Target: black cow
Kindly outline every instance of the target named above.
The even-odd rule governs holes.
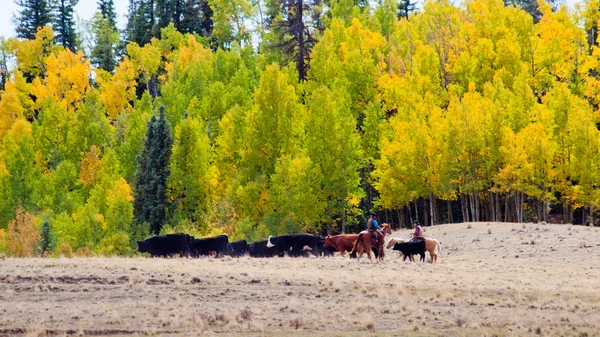
[[[245,255],[248,250],[248,245],[246,241],[245,240],[241,240],[235,242],[229,243],[228,250],[227,254],[233,257],[239,257]]]
[[[181,233],[176,233],[159,236],[155,236],[143,241],[137,241],[139,253],[148,253],[153,257],[159,256],[166,257],[174,254],[178,254],[182,257],[190,253],[189,247],[190,243],[193,239],[193,237],[187,234]]]
[[[321,256],[326,257],[330,257],[334,255],[334,254],[337,250],[336,248],[331,246],[329,247],[324,247],[325,239],[325,237],[320,236],[319,239],[317,247],[316,247],[310,252],[314,255],[318,257]]]
[[[271,248],[267,247],[268,240],[256,242],[254,243],[248,244],[248,252],[251,257],[263,258],[264,257],[272,257],[276,256],[283,257],[284,255],[284,251],[278,247],[273,247]]]
[[[208,256],[212,251],[216,252],[216,257],[225,253],[228,249],[228,238],[225,234],[213,237],[200,239],[194,239],[190,244],[190,251],[194,257],[204,256]]]
[[[412,242],[396,243],[393,248],[393,250],[397,250],[401,252],[404,256],[403,261],[405,261],[408,256],[413,255],[420,254],[420,260],[425,261],[425,240],[420,240],[422,241]]]
[[[274,237],[270,236],[268,240],[267,247],[277,247],[283,251],[288,253],[288,255],[293,257],[302,256],[307,256],[308,252],[305,251],[318,250],[320,249],[319,245],[321,237],[310,234],[291,234],[289,235],[285,235]],[[321,248],[323,243],[320,244]]]

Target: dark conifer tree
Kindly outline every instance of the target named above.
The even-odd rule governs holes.
[[[398,5],[398,10],[397,15],[398,19],[404,18],[408,19],[410,14],[411,13],[416,11],[416,2],[412,2],[409,0],[400,0],[399,4]]]
[[[55,40],[56,44],[61,45],[73,51],[77,50],[77,38],[74,17],[74,10],[79,0],[55,0],[53,5],[55,10],[53,24],[53,28],[55,32]]]
[[[135,42],[139,45],[142,46],[150,42],[152,35],[152,30],[155,23],[154,8],[154,0],[130,0],[129,15],[127,27],[127,42]]]
[[[307,74],[310,60],[310,53],[315,43],[317,42],[313,35],[313,30],[305,23],[311,11],[311,6],[307,4],[302,0],[284,0],[281,4],[281,11],[284,17],[284,20],[272,23],[274,27],[279,33],[279,42],[273,47],[281,49],[285,54],[290,55],[295,62],[300,80],[304,80]]]
[[[209,7],[204,9],[208,11],[209,17],[205,17],[205,13],[203,11],[203,0],[181,0],[177,2],[182,6],[180,24],[178,30],[184,33],[196,33],[203,36],[210,36],[212,33],[213,22],[212,24],[212,11]]]
[[[16,28],[17,37],[24,39],[34,39],[38,28],[40,28],[51,23],[52,19],[52,10],[50,5],[47,0],[15,0],[15,3],[22,8],[13,18],[13,22]]]
[[[148,124],[148,128],[144,145],[142,152],[137,158],[138,166],[135,183],[134,214],[135,218],[138,223],[149,223],[151,232],[157,234],[159,233],[165,221],[168,202],[166,192],[167,184],[167,180],[170,174],[169,164],[173,143],[170,125],[166,119],[164,111],[164,106],[161,106],[159,116],[153,116]]]
[[[112,0],[98,0],[98,9],[104,19],[108,21],[109,25],[115,29],[116,31],[117,27],[116,25],[117,23],[117,16],[114,7],[114,1]]]

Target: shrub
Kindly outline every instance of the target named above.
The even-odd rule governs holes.
[[[6,250],[9,255],[16,257],[25,257],[37,255],[38,249],[38,244],[40,233],[36,227],[35,220],[31,214],[25,211],[20,206],[16,211],[16,218],[9,223],[8,228],[6,242]]]
[[[130,255],[132,251],[130,245],[130,239],[128,234],[123,232],[119,232],[107,236],[103,239],[98,246],[97,251],[101,254],[106,256],[121,255]]]
[[[63,257],[72,258],[73,256],[73,250],[71,246],[68,242],[61,242],[56,248],[51,256],[56,257]]]
[[[0,229],[0,252],[6,252],[6,248],[7,234],[5,230],[4,229]]]
[[[91,257],[95,255],[93,251],[90,248],[86,247],[81,247],[79,248],[78,248],[75,254],[78,257]]]

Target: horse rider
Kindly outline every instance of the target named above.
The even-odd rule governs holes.
[[[423,233],[422,229],[417,219],[413,221],[413,226],[415,230],[415,231],[412,235],[412,237],[410,241],[413,242],[424,240]]]
[[[379,245],[379,237],[382,236],[382,235],[380,231],[382,229],[378,224],[377,220],[377,216],[375,213],[371,213],[371,215],[368,221],[367,222],[367,230],[372,233],[375,239],[377,245]]]

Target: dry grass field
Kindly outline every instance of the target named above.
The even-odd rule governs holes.
[[[212,259],[86,258],[62,259],[0,259],[0,335],[85,335],[258,336],[505,336],[541,335],[546,336],[600,336],[600,229],[566,225],[474,223],[435,226],[426,229],[425,235],[441,240],[442,251],[436,264],[403,263],[396,252],[388,251],[384,262],[357,261],[337,256],[332,258]],[[397,231],[391,236],[406,237],[409,231]]]

